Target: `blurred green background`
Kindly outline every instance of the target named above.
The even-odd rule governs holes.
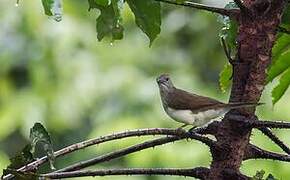
[[[0,5],[0,136],[0,169],[5,168],[9,163],[9,158],[22,149],[28,141],[29,130],[35,122],[41,122],[47,128],[51,135],[55,150],[86,139],[130,129],[160,127],[168,127],[175,128],[181,125],[166,116],[161,106],[158,88],[155,82],[155,77],[162,73],[169,73],[178,87],[204,95],[213,97],[226,102],[228,98],[228,93],[222,93],[218,84],[219,73],[227,61],[220,45],[218,34],[221,26],[214,14],[178,7],[163,5],[163,18],[161,34],[149,49],[149,39],[134,25],[134,18],[126,6],[124,12],[125,36],[123,41],[116,41],[111,44],[109,39],[98,43],[95,28],[95,20],[98,15],[97,11],[87,11],[88,7],[87,1],[79,0],[64,1],[64,16],[62,22],[56,22],[51,18],[44,15],[40,1],[20,1],[20,5],[16,8],[14,0],[1,0]],[[182,167],[209,166],[211,159],[208,148],[197,141],[183,141],[165,145],[152,149],[146,150],[97,166],[99,168],[114,167]],[[91,157],[139,142],[138,137],[125,140],[116,141],[100,146],[94,147],[57,159],[55,167],[59,168],[82,159],[87,159]],[[290,95],[289,90],[273,109],[271,102],[270,90],[276,82],[268,85],[261,101],[268,104],[258,108],[259,117],[266,119],[285,120],[290,119],[289,101]],[[290,163],[260,160],[251,160],[243,163],[242,171],[248,175],[253,176],[257,171],[262,169],[280,179],[286,179],[290,177]],[[273,144],[258,131],[254,131],[251,141],[261,147],[280,152],[279,148]],[[104,179],[141,179],[184,179],[176,177],[152,176],[148,177],[142,176],[120,177],[101,178]],[[276,134],[290,146],[290,131],[276,130]],[[219,1],[217,5],[222,6],[227,2]],[[49,168],[45,166],[40,171],[45,171]],[[205,2],[214,4],[214,0]]]

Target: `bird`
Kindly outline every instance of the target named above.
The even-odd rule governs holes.
[[[208,97],[202,96],[179,89],[175,87],[170,78],[168,74],[163,74],[156,78],[159,89],[162,103],[164,109],[168,116],[174,120],[184,124],[180,128],[186,127],[187,125],[191,125],[194,127],[191,129],[198,127],[205,127],[216,119],[222,116],[232,109],[236,109],[240,108],[247,107],[257,106],[264,103],[244,102],[228,103],[224,103],[214,99]]]

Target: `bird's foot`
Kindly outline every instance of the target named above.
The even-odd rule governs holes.
[[[207,128],[205,127],[195,127],[197,126],[193,127],[192,128],[188,130],[188,132],[198,134],[202,134],[202,132]]]
[[[183,128],[187,126],[187,124],[184,124],[176,129],[180,130],[184,129]]]

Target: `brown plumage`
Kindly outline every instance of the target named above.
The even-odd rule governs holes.
[[[196,126],[202,126],[206,124],[211,121],[211,120],[220,116],[232,109],[244,107],[248,107],[260,105],[259,103],[246,102],[230,103],[223,103],[214,99],[207,97],[201,96],[176,88],[170,80],[169,75],[163,74],[157,78],[157,82],[159,86],[160,93],[163,107],[167,114],[172,118],[177,121],[181,122],[185,124],[190,124]]]

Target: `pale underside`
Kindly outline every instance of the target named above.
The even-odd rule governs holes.
[[[165,108],[166,113],[172,118],[177,121],[185,124],[194,126],[199,127],[200,127],[204,126],[222,116],[230,110],[227,108],[221,108],[208,110],[196,113],[194,113],[190,110],[178,110],[171,108],[167,107],[169,108]]]

